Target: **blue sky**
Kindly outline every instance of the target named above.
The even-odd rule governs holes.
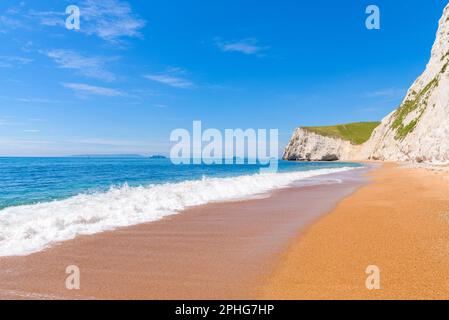
[[[407,89],[424,68],[429,58],[439,19],[447,1],[412,0],[336,1],[325,0],[305,1],[194,0],[186,1],[59,0],[19,1],[1,0],[0,6],[0,156],[48,156],[93,153],[169,153],[169,134],[175,128],[191,128],[193,120],[201,120],[206,128],[278,128],[280,135],[280,149],[287,142],[294,128],[301,125],[319,125],[380,119],[399,105]],[[76,4],[81,10],[81,29],[77,31],[65,29],[65,7]],[[365,29],[365,8],[370,4],[378,5],[381,11],[381,30]]]

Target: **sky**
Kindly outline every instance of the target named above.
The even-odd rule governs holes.
[[[0,156],[58,156],[82,154],[168,154],[171,146],[169,139],[171,131],[178,128],[191,129],[193,120],[201,120],[204,128],[279,129],[279,149],[285,147],[295,127],[379,120],[398,107],[408,88],[425,68],[435,36],[439,19],[447,1],[433,0],[341,0],[289,1],[233,0],[147,1],[127,0],[55,0],[23,1],[1,0],[0,8]],[[368,30],[365,25],[367,5],[377,5],[380,10],[380,30]],[[69,4],[80,7],[80,30],[66,29],[66,8]]]

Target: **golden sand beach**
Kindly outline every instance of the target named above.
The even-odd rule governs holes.
[[[449,179],[447,174],[434,172],[422,169],[410,169],[401,167],[395,164],[387,164],[369,174],[375,179],[372,184],[364,187],[351,196],[340,202],[334,210],[308,229],[303,235],[299,236],[286,252],[270,278],[264,286],[261,298],[277,299],[449,299],[449,198]],[[380,271],[380,290],[367,290],[365,283],[368,276],[365,272],[368,265],[376,265]]]

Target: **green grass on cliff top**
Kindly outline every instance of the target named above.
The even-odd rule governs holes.
[[[373,131],[381,122],[359,122],[357,123],[343,124],[339,125],[327,126],[303,127],[303,129],[325,136],[339,138],[349,141],[353,144],[358,145],[362,144],[367,141],[370,137]]]

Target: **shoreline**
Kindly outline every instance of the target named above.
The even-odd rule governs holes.
[[[383,167],[368,173],[374,181],[343,200],[329,213],[308,228],[304,234],[296,239],[284,253],[275,269],[262,287],[261,299],[369,299],[449,299],[449,282],[446,275],[449,269],[449,201],[447,197],[449,190],[449,176],[447,171],[437,172],[399,164],[385,163]],[[380,271],[380,290],[367,290],[365,283],[367,278],[366,267],[376,265]]]
[[[25,256],[0,258],[0,299],[223,299],[239,299],[258,298],[260,285],[274,268],[278,258],[299,233],[328,212],[340,201],[368,182],[362,175],[367,169],[359,169],[341,173],[328,175],[330,184],[293,186],[289,188],[276,190],[267,197],[230,202],[214,203],[188,209],[179,214],[166,217],[162,220],[87,236],[80,236],[75,239],[60,243],[44,251]],[[81,289],[69,291],[65,287],[65,268],[70,265],[78,265],[81,273]],[[337,188],[334,180],[342,178]]]
[[[21,256],[39,252],[55,243],[71,240],[80,235],[91,235],[126,227],[157,221],[165,217],[181,213],[187,209],[211,203],[230,202],[263,197],[279,189],[286,188],[297,181],[304,181],[328,174],[341,172],[353,168],[354,164],[324,165],[294,165],[290,167],[297,170],[281,170],[276,173],[263,173],[230,168],[230,176],[222,175],[198,176],[194,167],[186,170],[192,170],[194,177],[189,174],[179,176],[181,180],[170,181],[169,177],[184,169],[170,165],[162,171],[168,174],[164,182],[131,186],[125,183],[118,185],[107,183],[107,190],[79,190],[68,197],[33,201],[27,204],[24,198],[29,198],[35,187],[37,199],[51,190],[39,187],[39,183],[31,183],[26,193],[19,195],[16,190],[0,196],[1,205],[15,197],[25,202],[17,205],[12,204],[0,210],[0,256]],[[52,180],[44,177],[44,184],[52,185]],[[63,187],[67,191],[71,188]],[[69,183],[65,181],[62,185]]]

